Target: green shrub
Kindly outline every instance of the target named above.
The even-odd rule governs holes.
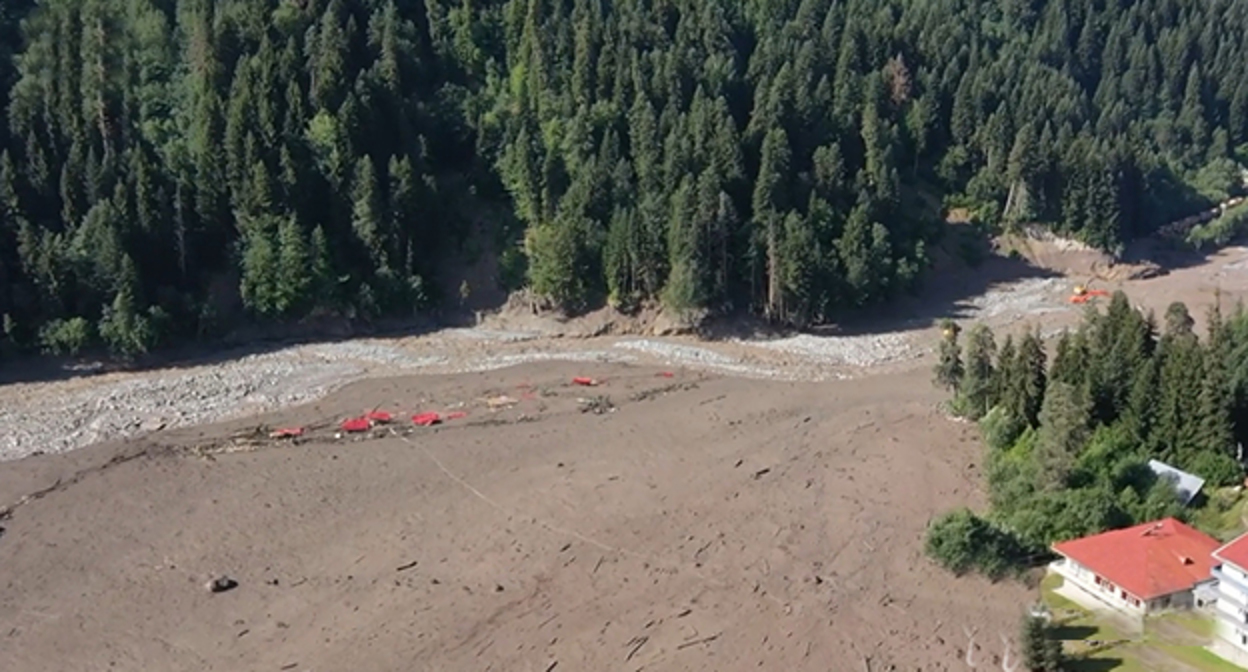
[[[996,406],[979,421],[980,429],[986,443],[993,450],[1004,450],[1012,447],[1026,428],[1025,423],[1000,406]]]
[[[90,345],[95,335],[92,326],[89,321],[81,317],[76,317],[65,320],[53,320],[45,324],[40,331],[39,338],[40,343],[45,353],[56,355],[77,355]]]
[[[1206,479],[1209,484],[1215,486],[1221,486],[1238,485],[1243,479],[1243,469],[1230,455],[1206,451],[1196,454],[1189,463],[1183,466],[1189,471]]]
[[[131,357],[148,352],[156,344],[156,332],[148,316],[127,311],[120,311],[106,308],[98,328],[99,334],[112,353],[125,357]]]
[[[925,553],[946,569],[958,575],[976,571],[993,580],[1001,578],[1017,569],[1023,557],[1021,549],[1013,537],[964,507],[950,512],[935,520],[929,527],[925,543]]]
[[[1192,228],[1187,237],[1188,242],[1198,248],[1213,247],[1219,247],[1227,244],[1248,232],[1248,203],[1243,203],[1227,209],[1223,214],[1208,222]]]
[[[1218,157],[1201,168],[1192,178],[1191,183],[1200,194],[1212,201],[1219,202],[1224,201],[1242,191],[1243,183],[1240,172],[1241,168],[1235,160],[1227,157]]]

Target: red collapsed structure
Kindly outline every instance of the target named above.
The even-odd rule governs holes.
[[[393,422],[394,416],[391,412],[374,409],[362,415],[345,419],[340,422],[339,429],[346,433],[359,433],[366,432],[379,425],[384,425]],[[464,411],[455,411],[444,414],[432,411],[413,414],[410,419],[415,426],[429,427],[441,424],[445,421],[450,421],[467,417],[468,413]],[[302,437],[306,431],[302,426],[275,430],[270,433],[270,438],[295,438]],[[571,379],[571,384],[579,386],[598,386],[605,382],[594,378],[578,376]],[[667,378],[674,377],[672,372],[665,371],[655,375]],[[531,387],[527,384],[519,386],[527,390]],[[526,398],[534,396],[530,390]]]

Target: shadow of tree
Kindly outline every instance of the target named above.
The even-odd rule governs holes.
[[[1071,625],[1061,624],[1052,628],[1051,633],[1052,638],[1065,641],[1078,640],[1085,640],[1093,636],[1097,633],[1097,628],[1086,625]]]
[[[1120,658],[1085,658],[1081,659],[1072,659],[1067,661],[1065,669],[1069,672],[1108,672],[1119,669],[1125,665],[1125,661]]]
[[[270,328],[242,328],[223,338],[173,346],[126,361],[104,355],[95,356],[65,357],[33,355],[14,361],[5,361],[0,370],[0,385],[20,383],[49,382],[121,372],[140,372],[161,369],[186,369],[215,364],[273,352],[300,345],[341,343],[361,338],[373,338],[413,336],[429,333],[438,329],[470,325],[471,321],[460,312],[422,319],[379,321],[368,324],[344,324],[332,328],[305,324],[276,325]]]

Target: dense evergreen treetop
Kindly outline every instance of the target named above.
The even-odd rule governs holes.
[[[933,383],[953,392],[951,411],[979,422],[988,447],[985,459],[991,507],[983,519],[963,510],[948,514],[929,530],[928,553],[954,571],[978,570],[997,576],[1013,563],[1042,556],[1052,543],[1171,516],[1186,518],[1200,515],[1192,507],[1202,507],[1220,521],[1227,513],[1218,489],[1242,484],[1245,472],[1242,447],[1248,439],[1248,313],[1241,304],[1228,319],[1216,308],[1210,313],[1206,338],[1198,337],[1185,304],[1173,303],[1160,320],[1133,308],[1125,294],[1117,292],[1103,312],[1090,306],[1078,330],[1063,333],[1049,359],[1036,333],[1025,334],[1017,345],[1009,335],[1000,344],[987,326],[974,326],[963,340],[957,329],[947,329]],[[1159,479],[1147,464],[1154,458],[1207,479],[1206,499],[1186,507],[1177,499],[1173,483]]]
[[[744,309],[798,324],[824,320],[917,286],[940,228],[931,196],[959,199],[992,224],[1041,221],[1107,249],[1234,192],[1241,185],[1235,149],[1248,139],[1248,5],[1230,0],[892,0],[72,0],[13,0],[0,5],[0,100],[8,111],[0,130],[0,307],[8,343],[74,350],[99,339],[122,354],[143,351],[162,339],[208,334],[232,317],[291,319],[322,311],[368,316],[408,314],[431,306],[440,262],[467,246],[498,255],[504,279],[525,278],[535,291],[566,307],[660,299],[673,309]]]

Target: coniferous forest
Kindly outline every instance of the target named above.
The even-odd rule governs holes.
[[[211,336],[238,320],[280,322],[322,313],[367,318],[411,316],[437,307],[439,265],[467,250],[497,256],[500,280],[570,309],[658,300],[671,309],[744,310],[796,325],[825,321],[939,279],[924,274],[943,225],[933,202],[960,203],[990,226],[1039,222],[1108,250],[1230,194],[1240,183],[1237,150],[1248,136],[1248,4],[1222,0],[5,0],[0,12],[0,274],[4,349],[73,352],[93,345],[132,355],[168,342]]]
[[[963,509],[943,515],[928,530],[927,553],[955,572],[978,570],[995,577],[1044,554],[1052,543],[1171,516],[1196,522],[1219,521],[1228,510],[1218,488],[1243,484],[1242,446],[1248,441],[1248,312],[1241,304],[1228,319],[1215,307],[1203,340],[1193,329],[1194,321],[1183,303],[1172,303],[1161,321],[1132,307],[1124,293],[1116,292],[1104,313],[1091,306],[1078,330],[1063,333],[1050,356],[1037,333],[999,341],[988,327],[976,324],[964,337],[953,323],[946,324],[934,383],[952,392],[951,412],[979,423],[987,448],[985,464],[991,508],[983,518]],[[1153,458],[1206,479],[1206,492],[1187,506],[1178,499],[1173,484],[1158,477],[1147,464]]]

